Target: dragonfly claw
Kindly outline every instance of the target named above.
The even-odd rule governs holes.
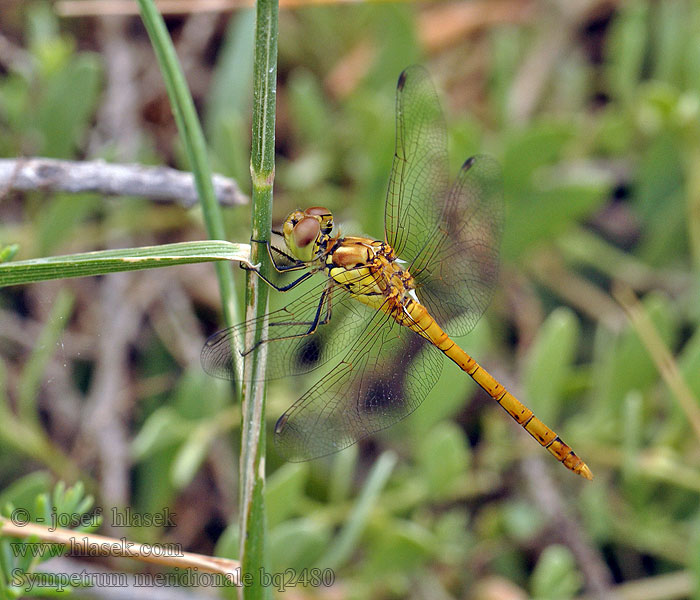
[[[250,271],[254,271],[258,272],[261,265],[261,263],[253,264],[248,263],[244,262],[240,262],[240,267],[245,270]]]

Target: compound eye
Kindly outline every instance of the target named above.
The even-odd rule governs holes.
[[[289,214],[285,220],[283,226],[283,232],[285,237],[289,236],[292,232],[297,223],[305,217],[303,211],[297,210]]]
[[[317,239],[320,232],[320,225],[317,219],[308,217],[310,218],[304,218],[295,225],[293,231],[294,243],[299,248],[304,248]]]
[[[323,207],[311,207],[304,211],[306,215],[313,216],[330,216],[331,214],[327,208]]]

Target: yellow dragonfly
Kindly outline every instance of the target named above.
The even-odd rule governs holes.
[[[411,414],[421,403],[440,376],[445,355],[475,380],[503,409],[558,460],[575,473],[591,480],[592,472],[565,442],[501,385],[450,337],[468,334],[485,311],[497,281],[498,255],[503,219],[503,207],[500,168],[494,159],[481,155],[466,160],[455,183],[449,187],[446,126],[435,89],[423,67],[413,66],[403,71],[398,80],[396,104],[396,145],[385,209],[385,240],[333,235],[333,216],[325,207],[293,211],[285,220],[282,233],[287,250],[267,245],[277,272],[306,271],[284,286],[264,279],[279,291],[310,285],[296,300],[264,317],[269,322],[268,337],[259,343],[268,345],[267,380],[308,373],[325,365],[331,368],[278,419],[275,428],[276,446],[288,460],[307,460],[339,451]],[[207,340],[201,356],[204,369],[215,377],[236,378],[231,341],[257,322],[252,321],[216,333]],[[397,370],[397,361],[407,367]]]

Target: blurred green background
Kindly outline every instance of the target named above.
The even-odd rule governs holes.
[[[492,153],[503,165],[507,209],[499,289],[486,316],[461,344],[576,449],[596,475],[590,484],[563,469],[453,365],[446,365],[440,383],[414,415],[370,441],[328,459],[285,465],[268,445],[269,569],[333,567],[333,587],[296,586],[289,593],[301,598],[559,599],[589,597],[650,599],[700,597],[700,430],[694,418],[700,393],[699,280],[700,238],[700,3],[691,1],[476,1],[459,3],[380,3],[282,7],[280,16],[275,224],[294,208],[321,205],[332,209],[343,232],[383,237],[383,205],[393,153],[395,85],[400,70],[416,61],[427,66],[441,95],[448,123],[453,174],[472,153]],[[8,288],[0,290],[0,501],[21,506],[58,480],[83,480],[101,507],[130,506],[139,512],[174,510],[178,527],[108,531],[146,542],[178,542],[188,550],[235,557],[239,414],[230,386],[202,373],[198,356],[205,337],[222,325],[213,266],[198,265]],[[0,157],[38,156],[163,164],[188,169],[157,67],[139,16],[92,14],[66,16],[77,3],[6,2],[0,18]],[[129,198],[13,191],[0,189],[0,245],[19,244],[17,259],[205,238],[200,211]],[[206,130],[212,166],[248,190],[252,90],[253,13],[242,8],[233,12],[172,14],[166,18]],[[268,431],[308,382],[274,382],[268,390]],[[229,239],[245,243],[251,235],[248,206],[226,210]],[[657,332],[651,350],[668,349],[674,358],[664,363],[673,385],[663,381],[638,328]],[[615,299],[634,289],[641,318],[633,326]]]

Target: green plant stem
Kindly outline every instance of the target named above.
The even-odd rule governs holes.
[[[165,83],[174,116],[194,177],[203,212],[206,229],[210,238],[220,240],[226,239],[221,212],[215,196],[205,140],[195,107],[171,40],[164,22],[152,0],[138,0],[142,18],[152,43]],[[223,263],[215,263],[217,273],[225,322],[230,326],[239,321],[236,310],[233,278],[230,266]]]
[[[270,235],[274,168],[274,159],[278,16],[278,0],[258,0],[256,7],[253,122],[251,159],[252,191],[252,240],[268,240]],[[261,376],[265,367],[265,353],[263,345],[246,356],[244,382],[243,399],[240,502],[240,555],[243,573],[250,573],[255,577],[265,565],[265,537],[266,523],[264,497],[264,467],[265,444],[264,409],[265,386]],[[267,307],[268,289],[254,276],[248,276],[246,293],[247,319],[263,316]],[[269,259],[264,244],[252,244],[252,262],[259,265],[264,274],[269,273]],[[256,585],[242,588],[241,597],[248,599],[264,597],[270,592]],[[265,332],[264,328],[248,333],[253,336],[252,343],[261,340]]]

